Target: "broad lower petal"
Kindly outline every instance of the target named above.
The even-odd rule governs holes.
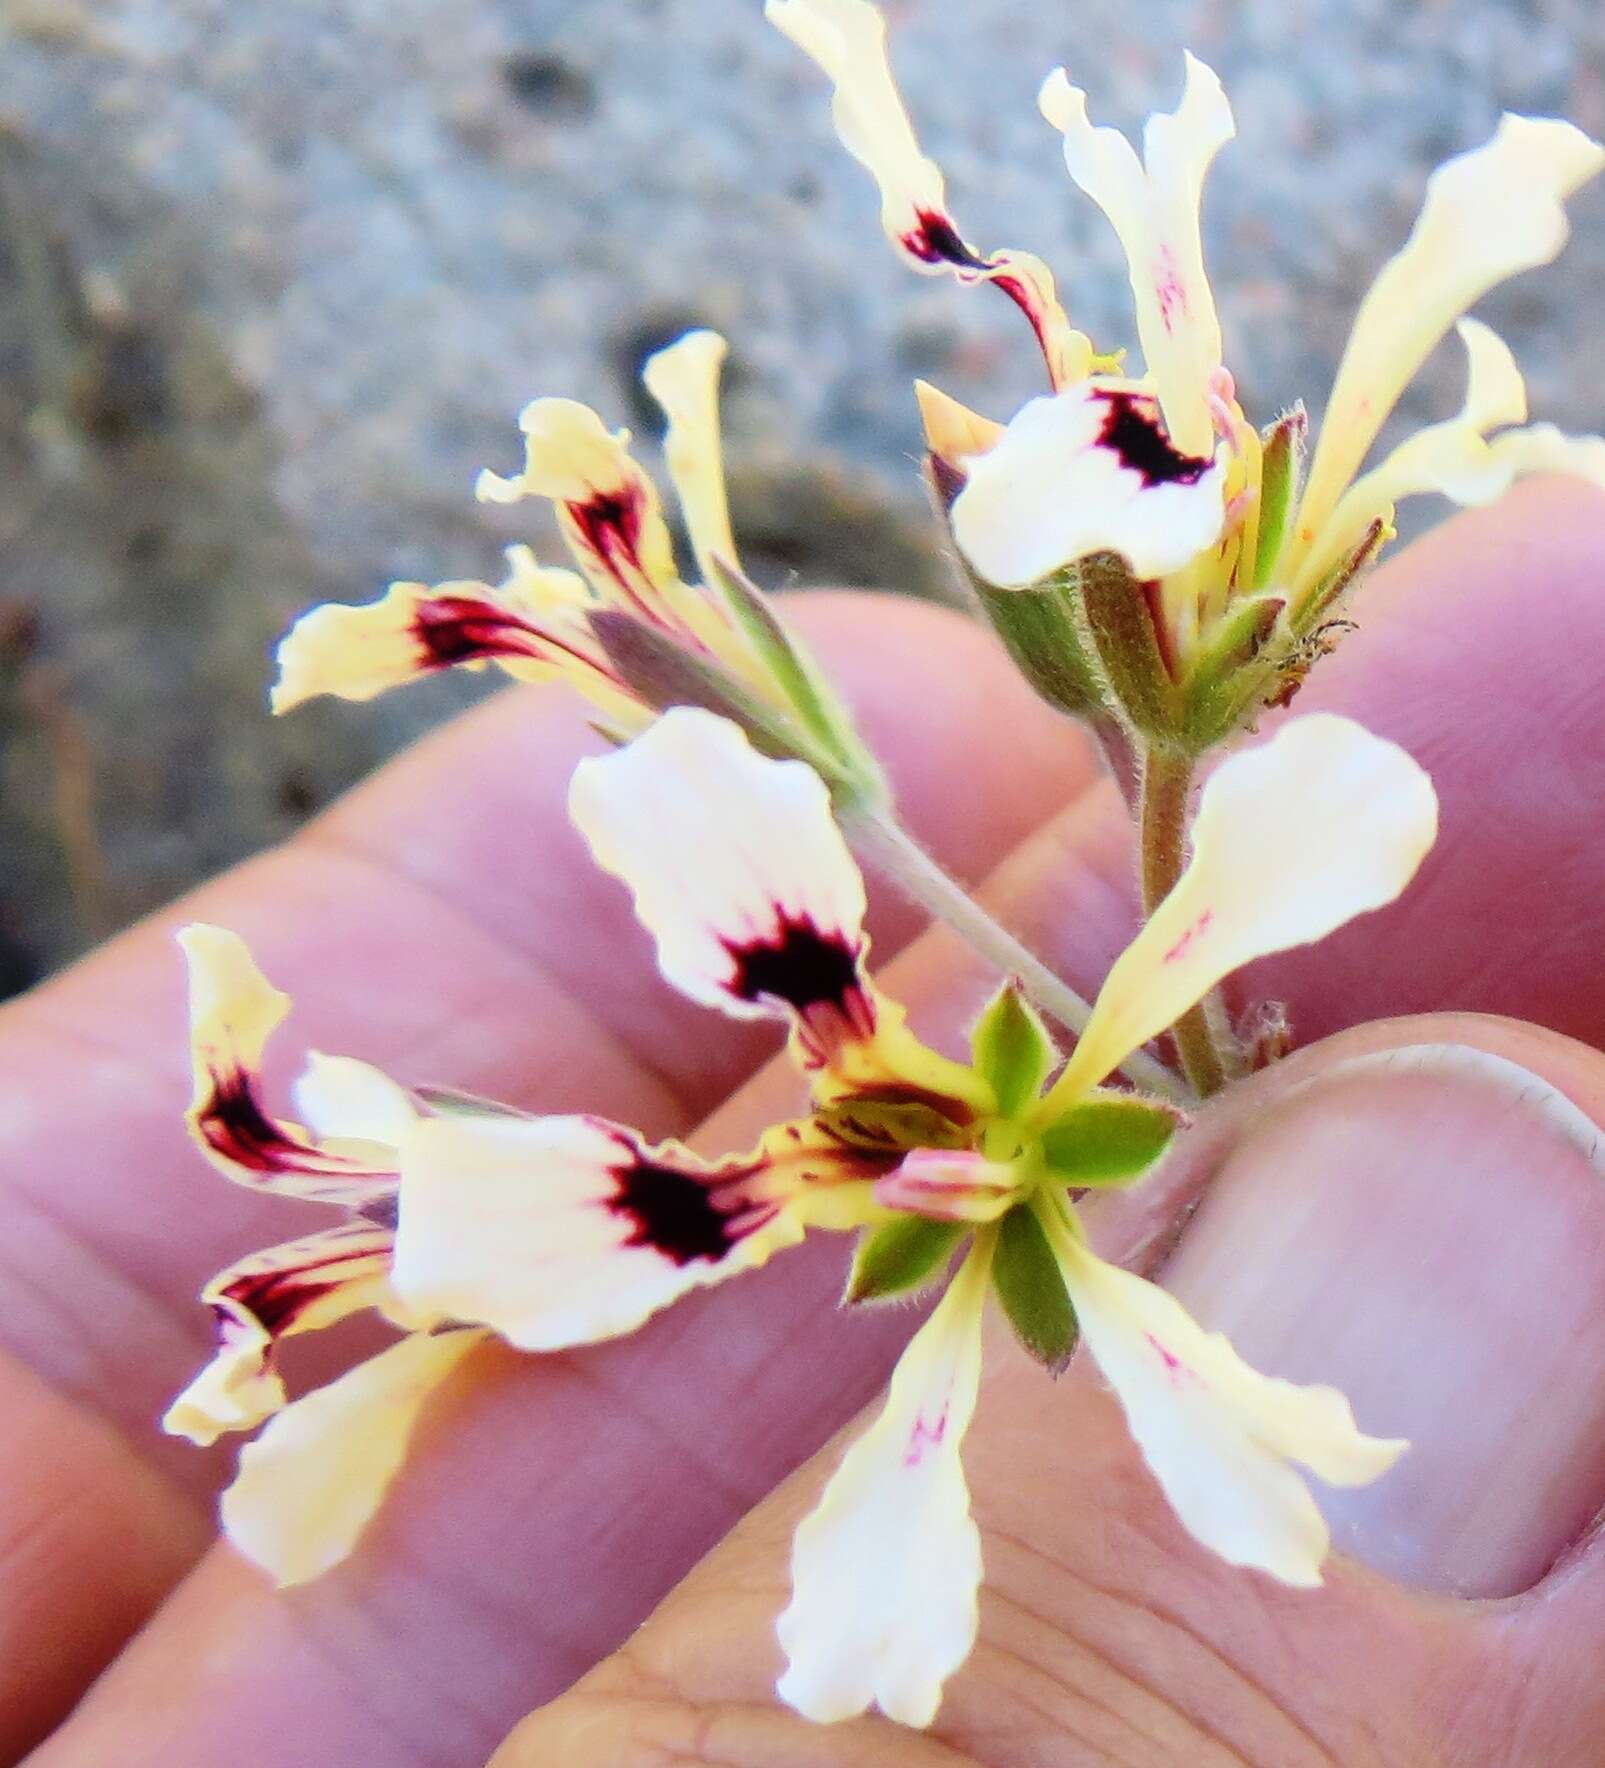
[[[703,581],[713,580],[712,558],[740,567],[731,526],[722,458],[718,396],[720,370],[727,353],[727,341],[714,330],[694,330],[650,357],[642,370],[643,384],[664,413],[668,426],[663,441],[664,454]]]
[[[1038,98],[1045,118],[1063,134],[1065,159],[1073,180],[1106,212],[1126,251],[1146,371],[1158,396],[1168,430],[1182,452],[1202,456],[1212,450],[1214,431],[1208,396],[1222,357],[1221,332],[1203,261],[1200,228],[1201,186],[1216,152],[1236,133],[1232,112],[1215,74],[1204,64],[1188,54],[1183,100],[1175,113],[1154,115],[1146,125],[1143,160],[1118,130],[1090,124],[1084,91],[1071,86],[1062,67],[1049,76]]]
[[[762,1176],[762,1161],[704,1162],[677,1145],[649,1146],[628,1129],[589,1116],[524,1119],[455,1117],[424,1121],[409,1139],[404,1154],[393,1277],[398,1295],[420,1313],[487,1324],[524,1350],[550,1350],[624,1334],[685,1293],[763,1264],[774,1251],[799,1240],[804,1230],[753,1183]]]
[[[380,1306],[391,1300],[388,1280],[393,1236],[387,1228],[359,1221],[256,1253],[219,1274],[202,1291],[201,1300],[213,1310],[218,1344],[212,1360],[174,1402],[163,1420],[163,1429],[205,1446],[227,1431],[249,1430],[285,1405],[285,1392],[272,1358],[281,1340],[325,1327],[364,1309]]]
[[[486,1335],[475,1329],[432,1334],[416,1333],[283,1409],[241,1453],[239,1473],[220,1502],[224,1531],[231,1544],[285,1587],[311,1581],[347,1557],[378,1508],[403,1461],[417,1419],[431,1394]]]
[[[885,20],[870,0],[766,0],[765,16],[819,65],[833,85],[832,117],[842,143],[877,182],[884,231],[906,261],[922,273],[953,273],[962,283],[995,282],[1026,315],[1035,331],[1055,387],[1083,379],[1090,369],[1093,354],[1085,335],[1069,327],[1047,266],[1030,254],[1010,250],[983,256],[965,241],[947,208],[943,174],[921,150],[888,61]]]
[[[1405,245],[1383,268],[1360,306],[1334,385],[1294,530],[1295,561],[1316,540],[1403,390],[1450,326],[1493,286],[1518,272],[1552,261],[1570,233],[1563,202],[1605,164],[1605,150],[1567,122],[1505,115],[1488,144],[1449,160],[1431,176],[1422,210]]]
[[[1192,858],[1183,875],[1109,973],[1066,1070],[1047,1097],[1059,1109],[1112,1071],[1132,1051],[1169,1026],[1226,975],[1257,957],[1319,939],[1348,921],[1393,900],[1406,887],[1436,836],[1437,803],[1429,777],[1404,750],[1346,718],[1321,713],[1289,721],[1271,741],[1236,753],[1217,769],[1203,790],[1192,832]]]
[[[1403,1440],[1371,1438],[1358,1431],[1347,1398],[1329,1386],[1303,1386],[1257,1373],[1239,1358],[1224,1335],[1205,1333],[1176,1300],[1157,1286],[1097,1258],[1066,1233],[1057,1248],[1085,1343],[1123,1407],[1133,1436],[1176,1514],[1197,1540],[1231,1564],[1256,1567],[1293,1586],[1316,1586],[1329,1545],[1328,1528],[1294,1462],[1330,1485],[1364,1485],[1387,1471],[1408,1445]]]
[[[945,1681],[968,1657],[976,1635],[982,1552],[959,1453],[977,1398],[981,1366],[981,1323],[988,1271],[987,1256],[973,1252],[897,1364],[883,1409],[872,1427],[848,1450],[817,1505],[797,1530],[792,1555],[793,1598],[776,1625],[789,1664],[777,1686],[781,1698],[813,1721],[849,1719],[874,1705],[902,1724],[924,1728],[935,1718]]]
[[[344,1149],[325,1147],[295,1123],[269,1115],[262,1101],[261,1068],[266,1042],[287,1015],[290,1000],[261,974],[240,937],[224,929],[193,923],[176,936],[188,962],[193,1090],[187,1121],[192,1135],[212,1165],[230,1179],[248,1186],[353,1206],[394,1191],[395,1151],[376,1145]]]
[[[1179,452],[1172,444],[1154,398],[1132,383],[1096,380],[1029,402],[989,447],[958,462],[967,480],[949,512],[956,541],[967,562],[984,581],[1000,587],[1024,587],[1091,553],[1110,550],[1124,556],[1137,576],[1148,580],[1182,568],[1215,542],[1224,526],[1226,461]]]

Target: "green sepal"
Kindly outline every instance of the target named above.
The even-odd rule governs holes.
[[[1280,417],[1262,433],[1262,454],[1256,553],[1246,580],[1252,589],[1261,589],[1271,582],[1288,538],[1301,489],[1308,424],[1307,413],[1301,401]]]
[[[1071,716],[1086,719],[1104,717],[1111,708],[1109,692],[1094,659],[1078,605],[1079,581],[1073,569],[1056,573],[1034,585],[1012,589],[995,588],[970,575],[979,602],[1015,664],[1032,687],[1049,704]]]
[[[866,1229],[858,1240],[843,1299],[848,1306],[908,1297],[941,1278],[958,1243],[972,1230],[969,1223],[939,1221],[915,1215],[899,1215],[894,1219]]]
[[[1008,980],[984,1009],[971,1033],[972,1066],[993,1087],[997,1100],[997,1116],[1014,1117],[1035,1100],[1060,1057],[1039,1015],[1026,999],[1018,981]]]
[[[710,575],[743,636],[807,729],[867,783],[882,784],[879,769],[858,736],[847,709],[809,653],[788,630],[763,590],[729,561],[716,557],[709,560]]]
[[[1073,1353],[1080,1330],[1058,1261],[1042,1226],[1030,1204],[1021,1203],[1013,1208],[999,1221],[992,1264],[992,1284],[1000,1304],[1024,1349],[1056,1375],[1064,1368]]]
[[[1371,564],[1394,532],[1389,521],[1379,516],[1373,520],[1353,547],[1297,605],[1292,612],[1294,630],[1301,639],[1309,637],[1320,622],[1334,616],[1345,594]]]
[[[1194,664],[1187,680],[1183,727],[1188,747],[1198,752],[1224,740],[1257,713],[1279,678],[1275,658],[1286,654],[1295,643],[1284,627],[1280,645],[1275,638],[1287,604],[1281,595],[1256,595],[1232,599]]]
[[[691,651],[669,634],[617,609],[590,610],[587,617],[618,676],[635,696],[655,710],[665,711],[674,706],[700,707],[736,722],[762,752],[776,758],[799,757],[814,766],[829,782],[841,776],[840,762],[825,754],[807,732],[776,709],[763,703],[729,671]]]
[[[1080,559],[1072,569],[1077,576],[1082,608],[1098,661],[1122,713],[1134,728],[1150,740],[1168,746],[1178,741],[1181,719],[1181,697],[1162,647],[1157,611],[1151,597],[1158,588],[1136,578],[1120,555],[1103,551]]]
[[[814,1121],[841,1143],[870,1152],[907,1151],[922,1148],[949,1149],[964,1146],[967,1132],[932,1106],[910,1102],[884,1102],[851,1098],[815,1110]]]
[[[1041,1135],[1041,1147],[1050,1179],[1074,1188],[1121,1185],[1136,1179],[1162,1155],[1175,1131],[1187,1121],[1178,1109],[1159,1100],[1115,1092],[1096,1093],[1075,1106]]]

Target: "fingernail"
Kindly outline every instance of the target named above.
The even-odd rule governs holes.
[[[1576,1107],[1536,1077],[1497,1056],[1444,1047],[1359,1058],[1274,1103],[1230,1150],[1160,1277],[1206,1327],[1225,1331],[1251,1365],[1297,1382],[1329,1382],[1348,1394],[1363,1431],[1411,1439],[1410,1452],[1373,1486],[1339,1492],[1315,1486],[1339,1549],[1411,1586],[1472,1597],[1502,1597],[1530,1588],[1593,1521],[1605,1494],[1605,1166],[1598,1129]]]

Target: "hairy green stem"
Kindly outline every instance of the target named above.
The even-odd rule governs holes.
[[[1193,772],[1191,758],[1150,747],[1143,758],[1139,818],[1141,888],[1144,917],[1149,917],[1178,881],[1186,863],[1187,812]],[[1172,1030],[1184,1072],[1197,1093],[1205,1098],[1223,1086],[1228,1075],[1212,1022],[1225,1020],[1220,1004],[1211,998],[1197,1004],[1178,1020]]]
[[[840,808],[838,817],[855,850],[1007,975],[1015,976],[1039,1008],[1079,1036],[1091,1016],[1091,1005],[981,907],[883,808],[865,806]],[[1121,1065],[1133,1083],[1174,1101],[1186,1103],[1186,1093],[1171,1070],[1139,1050]]]

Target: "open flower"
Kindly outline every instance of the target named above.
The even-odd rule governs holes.
[[[820,671],[741,569],[730,525],[721,455],[718,388],[726,341],[711,330],[694,330],[653,355],[643,369],[644,384],[667,418],[664,451],[702,583],[682,579],[656,489],[629,451],[629,431],[611,431],[591,408],[566,398],[538,398],[523,409],[524,465],[511,477],[484,470],[475,487],[480,501],[507,505],[533,496],[549,499],[578,571],[542,566],[524,544],[507,549],[508,575],[498,587],[472,581],[395,583],[374,603],[321,605],[299,619],[279,647],[273,710],[283,713],[323,693],[358,702],[445,668],[498,666],[519,681],[564,680],[593,704],[603,729],[621,740],[637,733],[667,704],[713,705],[780,751],[804,755],[830,777],[873,788],[879,776]]]
[[[1525,472],[1565,472],[1605,486],[1605,441],[1526,424],[1525,390],[1507,350],[1484,325],[1462,323],[1472,379],[1462,414],[1406,440],[1369,473],[1360,471],[1383,424],[1433,348],[1485,292],[1508,277],[1553,259],[1568,237],[1563,201],[1605,164],[1603,149],[1565,121],[1506,116],[1488,143],[1451,159],[1432,176],[1416,226],[1361,303],[1306,474],[1302,409],[1257,432],[1238,403],[1200,245],[1201,188],[1217,152],[1236,132],[1230,106],[1213,71],[1190,55],[1179,108],[1148,119],[1141,156],[1119,131],[1090,122],[1085,94],[1057,69],[1041,87],[1040,110],[1060,133],[1070,177],[1105,211],[1126,252],[1145,373],[1139,379],[1107,373],[1114,360],[1078,350],[1081,376],[1050,375],[1051,393],[1031,401],[1004,427],[922,389],[933,476],[961,556],[982,591],[1052,586],[1075,596],[1088,574],[1107,585],[1112,558],[1154,630],[1139,661],[1129,622],[1069,619],[1055,641],[1064,654],[1027,669],[1039,686],[1071,676],[1073,691],[1049,695],[1072,710],[1120,715],[1150,739],[1203,749],[1296,689],[1343,594],[1390,536],[1398,499],[1435,491],[1462,503],[1488,502]],[[878,178],[886,227],[906,254],[917,215],[943,213],[941,176],[919,154],[885,56],[884,27],[871,0],[769,0],[768,15],[819,62],[836,86],[835,119],[845,144]],[[987,608],[1014,645],[1014,625],[992,600]]]
[[[1211,1550],[1293,1584],[1318,1583],[1328,1533],[1294,1463],[1333,1483],[1360,1483],[1383,1472],[1404,1445],[1361,1435],[1341,1395],[1259,1376],[1156,1287],[1095,1257],[1071,1201],[1085,1189],[1133,1182],[1158,1158],[1180,1121],[1174,1106],[1102,1083],[1234,967],[1316,937],[1397,895],[1433,839],[1436,801],[1424,773],[1396,747],[1335,716],[1295,720],[1273,742],[1227,761],[1205,788],[1191,866],[1115,967],[1067,1064],[1012,984],[980,1016],[968,1064],[926,1048],[868,974],[864,887],[811,768],[761,756],[734,725],[699,709],[674,709],[627,747],[578,768],[570,808],[600,865],[627,884],[667,979],[693,999],[737,1017],[779,1020],[809,1091],[806,1108],[738,1155],[710,1160],[594,1116],[536,1117],[439,1092],[404,1090],[359,1062],[315,1057],[298,1093],[309,1129],[270,1115],[259,1083],[263,1047],[286,1007],[231,934],[188,930],[196,1088],[189,1123],[208,1157],[231,1179],[340,1207],[341,1225],[234,1266],[206,1289],[220,1328],[217,1356],[173,1407],[168,1426],[201,1440],[266,1421],[223,1505],[229,1535],[284,1582],[312,1575],[347,1551],[393,1475],[424,1399],[487,1329],[524,1350],[552,1350],[622,1334],[687,1292],[757,1267],[814,1228],[860,1232],[847,1299],[863,1303],[935,1285],[960,1255],[960,1269],[901,1361],[880,1419],[850,1450],[796,1539],[793,1599],[779,1625],[788,1658],[781,1694],[814,1718],[837,1719],[875,1704],[906,1723],[926,1724],[974,1638],[981,1555],[958,1457],[979,1384],[982,1304],[990,1291],[1032,1354],[1058,1369],[1082,1333],[1178,1517]],[[372,1308],[408,1335],[331,1385],[288,1404],[272,1363],[279,1341]]]

